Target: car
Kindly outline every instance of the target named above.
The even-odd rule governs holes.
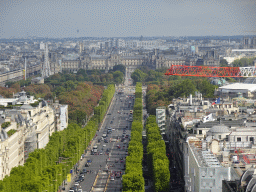
[[[103,141],[106,143],[108,143],[108,140],[106,139]]]
[[[110,179],[112,181],[114,181],[114,176],[111,176]]]
[[[113,121],[111,121],[110,124],[113,124]]]
[[[87,159],[87,163],[92,163],[92,160],[91,159]]]
[[[107,148],[106,152],[110,152],[110,150],[111,149]]]
[[[80,176],[79,177],[79,183],[84,181],[84,177]]]
[[[122,137],[121,142],[125,141],[124,137],[123,139]]]
[[[116,176],[116,178],[120,178],[120,173],[117,173]]]
[[[123,160],[123,157],[120,157],[120,160]]]
[[[80,173],[80,176],[78,176],[84,178],[84,174],[82,173]]]
[[[103,151],[102,150],[98,153],[101,155],[103,155]]]
[[[84,167],[83,172],[83,173],[87,173],[87,171]]]
[[[106,114],[109,115],[111,115],[111,113]]]
[[[103,144],[103,147],[106,147],[106,144]]]
[[[98,139],[98,142],[101,142],[101,139]]]
[[[85,163],[85,167],[89,167],[89,163]]]
[[[117,160],[116,158],[115,163],[118,163],[118,159]]]
[[[75,184],[75,186],[79,186],[79,182],[75,182],[74,186]]]

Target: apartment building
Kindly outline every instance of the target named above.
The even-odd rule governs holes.
[[[166,107],[159,107],[157,108],[156,109],[156,121],[158,125],[159,129],[164,131],[165,130],[166,122]]]
[[[42,101],[35,103],[36,100],[27,98],[23,91],[15,95],[20,96],[17,101],[26,100],[27,102],[19,107],[17,107],[14,109],[9,109],[5,108],[0,111],[0,124],[9,126],[0,127],[0,179],[2,179],[7,175],[9,175],[12,168],[23,164],[28,157],[29,153],[36,149],[40,149],[45,147],[49,141],[49,137],[56,131],[59,131],[67,128],[68,122],[68,105],[61,105],[57,103],[53,106],[48,105],[47,101]],[[34,102],[33,106],[30,105]],[[27,101],[32,101],[31,103]]]

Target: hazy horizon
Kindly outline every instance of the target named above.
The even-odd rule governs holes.
[[[0,2],[0,38],[25,38],[34,36],[44,38],[66,38],[89,37],[136,37],[141,36],[150,37],[173,36],[171,37],[192,36],[224,36],[247,35],[256,35],[256,4],[255,0],[245,0],[241,1],[235,0],[154,0],[132,0],[128,1],[116,0],[79,0],[75,1],[65,0],[14,0],[12,1]]]

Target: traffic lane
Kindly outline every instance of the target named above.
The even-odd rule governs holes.
[[[103,144],[102,141],[96,144],[98,147],[98,152],[102,150],[103,154],[104,155],[92,155],[88,157],[91,157],[92,162],[91,166],[86,168],[88,171],[89,169],[91,173],[89,174],[95,174],[95,176],[96,178],[96,174],[99,169],[103,169],[105,165],[105,169],[106,167],[107,161],[108,156],[104,152],[104,147],[105,147],[105,151],[107,148],[111,148],[111,150],[109,151],[113,152],[114,150],[112,149],[116,146],[115,145],[110,143],[106,144]],[[88,174],[85,175],[85,180],[82,182],[81,183],[83,190],[90,190],[91,186],[88,185],[93,182],[94,178],[94,177],[90,176],[88,177],[87,178]],[[101,129],[99,130],[97,137],[103,136],[102,135],[104,131],[104,126],[108,125],[108,121],[106,121],[106,120],[111,118],[112,115],[108,116],[107,116],[105,122],[103,124],[103,129]],[[122,105],[124,106],[124,104],[125,103],[121,102],[122,104],[119,104],[119,107],[117,104],[117,108],[120,108],[121,106]],[[114,111],[115,107],[113,107],[110,109],[111,113]],[[121,137],[122,132],[116,134],[116,136],[120,136]],[[101,158],[105,156],[107,157],[105,162],[106,164],[104,164],[104,160],[106,158]],[[88,189],[85,188],[85,185],[90,187],[87,187]],[[121,167],[122,167],[121,163],[120,166]],[[117,125],[116,129],[118,127]],[[102,146],[105,145],[107,145],[106,146]],[[112,138],[112,133],[111,136]],[[118,130],[117,132],[119,132]],[[120,155],[122,155],[121,153]]]

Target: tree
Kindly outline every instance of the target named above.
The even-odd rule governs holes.
[[[119,71],[123,73],[124,75],[125,73],[126,67],[124,65],[120,64],[119,65],[115,65],[113,68],[114,73],[115,71]]]
[[[120,84],[122,83],[124,78],[124,74],[123,73],[119,71],[115,71],[113,74],[113,76],[115,83]]]
[[[228,63],[226,59],[221,59],[220,62],[220,67],[228,67]]]
[[[174,91],[174,95],[177,99],[177,97],[189,96],[189,94],[194,94],[196,90],[196,88],[194,84],[193,84],[191,80],[187,79],[186,79],[179,84],[175,86]]]
[[[132,78],[134,83],[141,82],[143,82],[145,79],[147,75],[147,74],[142,72],[141,70],[137,69],[132,73],[131,78]]]
[[[66,91],[70,91],[75,89],[77,85],[71,80],[68,80],[68,81],[64,83],[64,88],[66,88]]]

